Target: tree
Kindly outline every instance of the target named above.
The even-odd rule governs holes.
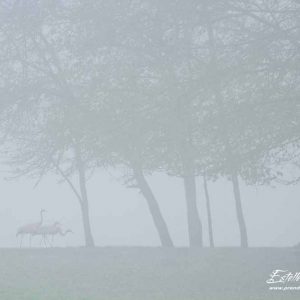
[[[215,172],[230,177],[232,182],[241,237],[241,245],[246,248],[248,244],[247,232],[242,207],[239,183],[239,177],[243,178],[247,183],[256,182],[269,176],[268,171],[259,167],[259,162],[264,157],[285,139],[290,127],[294,127],[287,116],[286,107],[292,108],[289,112],[293,114],[295,100],[290,101],[295,91],[295,81],[290,77],[294,72],[290,63],[296,59],[294,48],[297,49],[297,43],[290,38],[295,24],[295,12],[298,6],[291,1],[263,1],[252,1],[245,3],[231,1],[222,6],[229,17],[219,26],[211,12],[211,8],[206,6],[207,12],[207,29],[210,53],[210,60],[211,92],[217,103],[219,111],[212,127],[219,128],[215,132],[214,143],[214,149],[222,149],[216,157],[219,166]],[[286,125],[282,126],[281,122],[288,119]],[[288,43],[286,38],[282,33],[288,33]],[[288,106],[284,106],[289,102]]]
[[[11,166],[15,166],[14,171],[19,175],[37,176],[41,178],[50,171],[57,171],[67,182],[75,193],[79,201],[83,219],[86,247],[93,247],[94,243],[90,226],[88,207],[88,199],[86,185],[87,155],[83,146],[81,131],[73,119],[73,114],[81,102],[76,96],[72,84],[79,85],[78,72],[72,61],[67,61],[63,54],[73,56],[70,40],[72,33],[70,23],[62,23],[47,7],[37,6],[33,10],[25,11],[20,19],[7,20],[4,24],[2,33],[4,47],[10,47],[10,51],[7,55],[8,72],[6,68],[4,73],[10,77],[3,86],[6,98],[15,102],[13,124],[9,133],[10,139],[8,145],[10,151],[6,151],[9,157]],[[69,177],[74,173],[78,174],[80,193],[76,190]],[[61,164],[65,160],[71,164],[66,173],[61,168]],[[14,17],[15,12],[18,16],[19,9],[11,11],[10,16]],[[48,17],[46,23],[45,19],[41,18],[41,14]],[[82,120],[83,114],[75,114]],[[68,74],[74,70],[73,78]]]

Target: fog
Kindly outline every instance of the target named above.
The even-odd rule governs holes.
[[[63,247],[70,246],[84,246],[84,241],[81,220],[80,208],[72,192],[66,185],[59,183],[55,177],[50,176],[34,188],[36,182],[32,180],[2,181],[0,186],[3,193],[1,204],[0,235],[0,247],[19,247],[19,241],[14,234],[22,224],[38,221],[40,208],[46,208],[45,223],[53,223],[58,220],[65,227],[72,228],[74,234],[62,238],[58,237],[55,241],[55,246]],[[127,189],[118,179],[118,174],[113,175],[103,172],[88,182],[90,198],[92,228],[97,246],[160,246],[159,240],[145,201],[140,193],[135,190]],[[255,247],[280,247],[296,245],[300,240],[299,195],[299,187],[250,188],[243,185],[243,202],[245,209],[245,216],[249,232],[249,245]],[[185,206],[183,201],[184,193],[181,183],[178,179],[169,179],[161,175],[156,175],[151,178],[150,182],[160,202],[161,208],[168,224],[175,245],[179,247],[188,246]],[[225,181],[216,183],[211,190],[215,240],[217,246],[239,246],[238,226],[234,212],[234,203],[230,184]],[[200,179],[197,188],[199,194],[198,205],[204,228],[204,232],[207,232],[207,220],[203,190]],[[40,247],[40,238],[35,238],[31,246]],[[204,237],[205,245],[209,245],[207,234]],[[27,239],[24,244],[28,246]],[[172,205],[172,210],[167,209]]]
[[[276,291],[287,291],[293,300],[300,289],[299,251],[300,242],[300,2],[292,0],[203,0],[199,1],[117,0],[0,0],[0,256],[0,299],[33,300],[100,300],[158,300],[241,299],[245,300],[274,299]]]

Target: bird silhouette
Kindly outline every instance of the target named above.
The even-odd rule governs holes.
[[[20,249],[22,246],[23,237],[28,234],[30,238],[29,243],[31,247],[31,239],[32,235],[34,235],[37,230],[42,226],[43,222],[43,215],[46,211],[43,209],[41,209],[40,212],[40,220],[39,222],[27,224],[22,226],[17,230],[16,237],[21,236],[20,243]]]

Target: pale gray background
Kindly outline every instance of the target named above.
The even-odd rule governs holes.
[[[7,181],[2,178],[0,182],[0,188],[2,192],[0,214],[0,247],[17,247],[18,243],[15,234],[18,227],[29,222],[39,221],[39,208],[46,208],[45,223],[51,223],[58,219],[66,227],[71,227],[74,233],[63,238],[56,237],[55,246],[78,246],[83,245],[84,241],[79,205],[77,200],[67,185],[63,184],[57,184],[57,176],[48,176],[34,189],[35,181],[20,179],[16,181]],[[128,189],[120,183],[118,174],[109,175],[105,172],[96,174],[88,183],[90,199],[91,223],[96,245],[102,246],[115,246],[119,245],[132,246],[159,246],[158,236],[153,225],[145,200],[135,189]],[[249,246],[291,246],[300,242],[300,221],[299,214],[300,208],[299,195],[300,190],[299,186],[280,186],[276,188],[260,187],[255,188],[242,185],[243,205],[247,227],[249,232]],[[159,201],[163,213],[176,246],[188,246],[183,184],[181,180],[160,175],[150,176],[149,181]],[[224,180],[210,185],[212,208],[216,246],[239,246],[239,233],[236,218],[231,184]],[[203,232],[206,246],[208,244],[205,201],[202,188],[202,181],[198,179],[198,186],[199,196],[198,205],[204,228]],[[33,241],[33,246],[39,246],[40,237],[35,237]],[[24,238],[26,247],[29,242]]]

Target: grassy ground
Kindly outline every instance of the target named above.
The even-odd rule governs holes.
[[[220,299],[237,300],[300,299],[300,291],[287,292],[279,291],[269,291],[266,281],[273,269],[287,269],[293,272],[300,271],[300,249],[253,249],[243,250],[230,248],[226,249],[216,249],[190,250],[186,249],[166,250],[153,248],[103,248],[91,249],[75,248],[73,249],[14,249],[0,250],[0,300],[7,300],[13,299],[20,300],[109,300],[209,300]]]

